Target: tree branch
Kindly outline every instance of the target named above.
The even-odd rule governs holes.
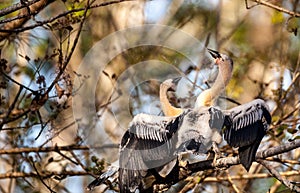
[[[233,165],[237,165],[240,163],[238,157],[227,157],[225,158],[221,158],[216,160],[216,164],[214,166],[212,160],[208,160],[201,162],[191,164],[187,165],[187,169],[193,172],[209,169],[220,168],[229,167]],[[291,141],[282,145],[275,147],[269,148],[265,150],[257,152],[256,156],[256,160],[260,159],[264,159],[268,157],[270,157],[287,152],[300,147],[300,139],[296,139],[298,140]]]
[[[83,171],[70,171],[56,172],[52,171],[54,172],[44,172],[39,174],[40,178],[46,179],[49,178],[56,176],[76,176],[84,176],[91,175],[87,172]],[[8,173],[0,174],[0,179],[15,178],[24,178],[31,177],[38,178],[38,174],[34,172],[27,173],[21,172],[10,172],[12,173]]]
[[[15,97],[13,103],[10,105],[6,114],[2,121],[0,121],[0,131],[1,131],[3,126],[6,121],[6,119],[9,119],[9,117],[13,109],[14,109],[20,95],[24,87],[23,86],[19,86],[19,88],[18,92]]]
[[[272,175],[274,177],[287,187],[291,190],[293,191],[300,192],[300,188],[290,182],[285,176],[281,176],[279,172],[274,169],[267,161],[260,159],[256,160],[265,167]]]
[[[265,158],[273,156],[287,152],[300,147],[300,139],[297,139],[289,142],[276,147],[269,148],[263,151],[257,152],[256,157],[256,159],[265,159]]]
[[[18,10],[26,7],[36,3],[37,2],[41,0],[33,0],[31,1],[25,1],[18,3],[14,4],[14,5],[4,8],[0,10],[0,17],[5,15],[9,14]]]
[[[83,150],[90,150],[91,148],[96,149],[100,149],[115,148],[119,148],[119,146],[115,144],[111,144],[109,145],[97,146],[93,147],[77,145],[62,146],[44,147],[35,147],[37,148],[32,147],[28,147],[9,149],[1,149],[0,151],[0,155],[8,154],[12,155],[13,154],[18,154],[34,152],[38,153],[45,152],[43,153],[50,152],[64,151]]]
[[[254,2],[255,2],[259,5],[260,4],[276,10],[290,15],[296,17],[300,17],[300,13],[288,10],[282,7],[278,6],[266,1],[262,0],[250,0]],[[249,8],[247,1],[249,0],[245,0],[246,4],[246,8],[249,9],[253,7],[254,6],[250,7]]]
[[[37,14],[44,8],[48,5],[55,1],[53,0],[41,0],[33,4],[28,7],[26,6],[20,10],[19,16],[20,15],[27,15],[27,17],[22,18],[6,23],[2,26],[0,27],[4,30],[12,30],[18,28],[22,26],[33,16]],[[6,38],[11,35],[11,33],[5,32],[0,32],[0,42]]]
[[[273,177],[273,175],[269,173],[255,173],[251,174],[245,174],[233,176],[230,177],[232,181],[233,180],[238,180],[255,179],[259,179]],[[207,182],[215,182],[224,181],[228,181],[228,177],[219,176],[217,177],[207,177],[202,181]],[[290,177],[288,176],[296,176],[300,175],[300,172],[298,171],[290,171],[286,172],[280,172],[278,173],[282,176]]]
[[[48,183],[45,183],[44,179],[40,174],[38,170],[35,165],[34,161],[31,159],[30,158],[31,164],[33,167],[36,173],[36,177],[39,178],[43,185],[52,193],[57,193],[51,189],[47,184]]]
[[[31,15],[26,13],[27,14],[19,14],[18,16],[4,20],[0,21],[0,23],[7,23],[4,25],[8,25],[14,22],[16,22],[20,20],[26,20],[26,21],[23,22],[22,25],[17,25],[12,28],[13,27],[7,28],[1,28],[0,30],[0,41],[1,41],[9,36],[11,32],[13,32],[17,33],[36,28],[37,27],[43,26],[43,25],[51,23],[56,20],[62,17],[64,17],[70,14],[83,11],[86,9],[84,8],[77,8],[79,9],[74,9],[61,13],[54,17],[52,17],[46,20],[40,21],[38,21],[34,24],[24,27],[22,26],[27,20],[26,19],[31,17]],[[133,0],[112,0],[114,1],[105,2],[90,6],[88,6],[88,9],[92,9],[106,6],[123,2],[130,1],[135,1]],[[1,35],[2,34],[8,35],[4,37],[1,36]]]

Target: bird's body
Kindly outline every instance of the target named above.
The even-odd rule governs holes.
[[[184,110],[180,116],[174,117],[165,117],[142,114],[135,116],[128,129],[124,135],[121,143],[119,165],[120,165],[119,182],[121,192],[134,192],[137,188],[141,191],[146,190],[148,187],[145,179],[152,175],[158,178],[166,178],[174,169],[178,157],[183,153],[207,153],[207,151],[211,149],[212,144],[216,139],[218,143],[222,138],[220,134],[225,118],[221,111],[213,107],[203,107],[201,112],[192,110]]]

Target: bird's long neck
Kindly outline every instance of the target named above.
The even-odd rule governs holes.
[[[167,91],[169,88],[167,86],[163,85],[161,85],[160,90],[160,101],[162,109],[166,117],[167,116],[176,116],[180,115],[183,111],[182,109],[174,107],[171,105],[167,97]]]
[[[214,99],[220,95],[225,89],[229,82],[232,76],[232,70],[233,66],[230,64],[221,63],[220,65],[219,63],[219,72],[215,82],[211,88],[210,89],[213,96],[215,96]]]
[[[212,106],[214,101],[225,89],[225,88],[228,84],[232,76],[232,70],[233,66],[232,65],[225,62],[221,62],[219,65],[219,70],[218,75],[214,83],[211,88],[204,91],[197,97],[197,102],[196,100],[195,108],[197,108],[201,106]]]

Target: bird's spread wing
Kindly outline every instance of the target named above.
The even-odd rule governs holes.
[[[269,108],[263,100],[257,99],[243,105],[233,108],[229,110],[229,115],[232,121],[229,126],[224,131],[224,137],[228,144],[234,147],[239,147],[252,144],[257,138],[260,133],[264,135],[271,121],[271,116],[269,112]]]
[[[271,122],[271,116],[269,112],[269,108],[263,100],[258,99],[253,101],[237,107],[233,108],[226,112],[226,113],[230,120],[230,122],[225,123],[224,137],[228,144],[233,147],[239,147],[239,156],[241,162],[247,170],[250,168],[252,162],[254,161],[256,152],[260,143],[266,132]]]
[[[160,167],[174,159],[174,155],[176,139],[174,136],[179,127],[183,115],[176,117],[165,117],[142,114],[140,114],[134,117],[122,139],[120,149],[120,157],[119,161],[120,166],[119,185],[122,191],[134,192],[138,188],[144,190],[142,178],[145,178],[148,174],[147,170],[154,168]]]

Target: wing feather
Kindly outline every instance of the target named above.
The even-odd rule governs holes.
[[[149,173],[149,169],[163,166],[163,165],[168,163],[174,158],[175,146],[177,140],[174,136],[179,127],[179,125],[183,115],[176,117],[165,117],[143,114],[139,114],[133,118],[132,122],[129,125],[129,129],[125,133],[122,139],[120,147],[120,156],[119,163],[120,167],[119,184],[121,192],[133,192],[137,189],[142,190],[148,187],[143,187],[143,180]]]
[[[135,136],[139,139],[144,139],[149,140],[160,141],[162,142],[164,137],[162,136],[166,135],[166,128],[168,124],[172,123],[172,121],[175,121],[176,117],[164,117],[152,115],[143,114],[139,114],[134,117],[129,126],[129,130],[130,132],[135,134]]]
[[[244,167],[248,170],[255,159],[256,152],[260,143],[266,132],[271,122],[271,117],[268,106],[266,104],[263,100],[258,99],[253,101],[237,107],[233,108],[226,112],[232,122],[233,123],[225,125],[226,129],[224,131],[224,137],[230,146],[235,147],[239,147],[239,157],[241,162]]]
[[[231,146],[236,147],[245,146],[253,143],[258,137],[258,135],[261,135],[266,132],[266,128],[261,125],[257,123],[262,123],[264,116],[266,119],[269,125],[271,121],[271,115],[270,115],[268,107],[263,100],[258,99],[251,102],[245,104],[231,109],[227,112],[232,120],[232,124],[224,130],[224,138]],[[257,132],[262,129],[265,132]]]

